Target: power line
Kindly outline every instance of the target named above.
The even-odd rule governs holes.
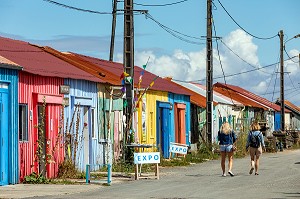
[[[274,75],[275,73],[276,75],[276,68],[274,68],[274,70],[272,74],[271,73],[271,78],[269,82],[269,84],[265,92],[265,95],[267,91],[271,84],[272,79]],[[279,60],[279,56],[278,54],[277,60]],[[278,68],[277,66],[277,70],[278,72]],[[274,90],[272,91],[274,92]],[[272,94],[274,95],[274,93]],[[275,81],[276,81],[276,80],[275,79]]]
[[[241,57],[235,52],[221,39],[221,43],[228,49],[236,56],[244,62],[250,66],[257,69],[258,67],[255,66],[251,64]],[[267,72],[265,72],[267,71],[261,71],[267,74],[272,74]]]
[[[153,18],[149,13],[145,13],[145,16],[153,21],[159,26],[167,32],[176,38],[177,38],[187,43],[199,45],[205,45],[205,43],[198,42],[189,40],[183,37],[181,37],[183,36],[195,39],[199,40],[203,40],[203,39],[191,36],[181,33],[166,26],[162,24]],[[179,35],[183,35],[181,36]]]
[[[227,14],[233,21],[235,24],[248,34],[255,38],[265,40],[272,39],[278,36],[278,34],[275,35],[271,37],[259,37],[252,34],[246,30],[240,25],[237,23],[237,22],[230,14],[222,4],[220,1],[221,0],[218,0],[219,3],[224,10]]]
[[[144,6],[158,7],[161,6],[159,7],[168,6],[179,4],[187,1],[189,0],[180,0],[182,1],[172,2],[174,3],[160,4],[144,4],[134,3],[135,5]]]
[[[97,14],[109,14],[109,15],[113,13],[109,12],[102,12],[96,11],[85,9],[75,7],[60,3],[56,2],[57,1],[47,0],[42,0],[45,1],[49,3],[53,3],[52,4],[60,6],[66,8],[75,10],[79,11],[92,13]]]
[[[274,85],[273,90],[273,92],[271,100],[272,102],[274,99],[275,91],[276,83],[278,76],[277,75],[279,74],[277,73],[276,73]],[[278,64],[277,71],[278,72],[279,68],[279,66]],[[279,62],[278,61],[278,63],[279,63]]]
[[[296,89],[296,88],[291,78],[289,73],[287,73],[293,87]]]
[[[223,74],[224,80],[225,85],[227,85],[227,84],[224,71],[223,66],[221,60],[219,49],[218,40],[216,40],[216,44],[218,56],[221,69]],[[214,20],[213,20],[212,20],[213,28],[215,35],[216,38],[217,36]],[[233,100],[230,92],[228,91],[230,90],[227,90],[231,100],[234,105],[235,105],[234,101]],[[212,18],[213,19],[213,15]]]
[[[278,62],[264,66],[254,69],[242,72],[230,74],[229,75],[225,75],[225,77],[230,77],[239,75],[248,73],[263,69],[264,68],[270,67],[279,63],[280,62]],[[204,81],[207,79],[191,80],[187,81],[183,80],[173,79],[176,81],[189,83],[198,82]],[[223,78],[223,76],[220,76],[212,78],[215,80],[215,79],[219,79]],[[296,56],[292,57],[290,58],[295,58]],[[287,60],[289,60],[288,58]]]
[[[272,94],[276,93],[280,93],[280,91],[271,91],[273,92],[269,92],[261,95],[263,95],[263,96]],[[285,91],[295,90],[294,89],[296,88],[292,88],[288,89],[285,89]]]
[[[297,62],[290,58],[290,57],[285,48],[284,49],[284,50],[286,54],[290,59],[291,61],[297,64],[299,63]]]

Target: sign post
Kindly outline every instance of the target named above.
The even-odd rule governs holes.
[[[134,164],[136,164],[135,171],[135,180],[139,180],[140,176],[138,170],[139,165],[152,163],[156,164],[155,175],[158,180],[159,178],[159,170],[158,165],[160,162],[160,153],[158,152],[151,152],[147,153],[134,153]]]
[[[176,143],[170,143],[170,149],[169,147],[170,155],[171,158],[172,153],[181,154],[185,156],[186,155],[188,150],[188,146],[184,144]]]

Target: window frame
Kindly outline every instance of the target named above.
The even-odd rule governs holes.
[[[28,128],[28,104],[24,104],[23,103],[19,104],[19,109],[18,122],[19,128],[18,130],[19,142],[27,142],[29,141]]]

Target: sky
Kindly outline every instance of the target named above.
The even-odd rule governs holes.
[[[280,46],[279,31],[283,29],[285,50],[284,55],[284,79],[285,99],[300,107],[300,67],[299,63],[300,43],[300,38],[292,38],[300,33],[299,21],[300,17],[300,0],[213,0],[213,36],[219,37],[213,41],[213,81],[239,86],[273,102],[280,98]],[[207,9],[206,0],[134,0],[134,60],[136,66],[147,64],[146,70],[162,77],[171,77],[176,80],[194,82],[206,84],[206,26]],[[58,5],[48,0],[0,0],[0,36],[21,40],[35,44],[53,47],[58,50],[74,52],[99,58],[109,61],[112,19],[112,0],[59,0],[53,1],[67,6]],[[123,63],[123,2],[119,0],[118,5],[114,57],[113,61]],[[148,10],[147,15],[137,11],[139,10]],[[71,9],[66,6],[73,7],[78,9]]]

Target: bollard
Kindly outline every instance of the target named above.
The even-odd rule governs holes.
[[[86,184],[89,184],[90,182],[90,166],[88,163],[86,166]]]
[[[111,183],[111,178],[112,172],[111,171],[112,167],[111,169],[111,164],[109,164],[107,165],[108,169],[107,180],[107,184],[110,185]]]

